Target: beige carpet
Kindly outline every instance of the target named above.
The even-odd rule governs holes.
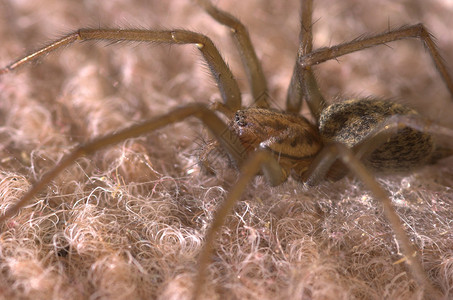
[[[226,160],[217,159],[213,162],[217,175],[202,174],[196,164],[198,152],[206,135],[198,121],[190,120],[120,144],[78,161],[62,174],[25,209],[0,227],[0,299],[188,299],[197,268],[196,259],[214,211],[238,176],[236,170],[228,169]],[[397,243],[379,205],[358,180],[351,177],[307,190],[293,180],[271,189],[262,177],[254,180],[226,224],[218,241],[204,297],[235,299],[422,299],[421,291],[402,263]],[[195,47],[135,44],[82,43],[67,48],[19,71],[0,78],[0,207],[2,211],[17,199],[38,179],[77,144],[149,117],[159,115],[181,104],[196,102],[206,103],[219,99],[219,93]],[[211,37],[229,63],[241,86],[246,104],[251,98],[239,57],[226,28],[217,24],[196,5],[187,0],[159,1],[63,1],[49,0],[27,1],[0,0],[0,64],[4,66],[21,55],[80,27],[186,28],[204,33]],[[414,107],[431,120],[452,128],[453,102],[420,41],[402,41],[347,56],[321,65],[315,69],[326,97],[372,95],[400,100]],[[412,240],[422,253],[424,267],[434,284],[449,297],[453,297],[453,191],[452,158],[404,175],[378,176],[378,180],[390,194]],[[315,46],[326,46],[349,40],[363,34],[383,31],[390,27],[423,22],[435,36],[448,68],[453,69],[452,2],[447,0],[380,1],[320,0],[315,3]],[[254,1],[218,0],[217,4],[240,18],[248,28],[265,71],[274,105],[282,109],[297,49],[299,1]]]

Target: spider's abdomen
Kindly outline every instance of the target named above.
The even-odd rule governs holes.
[[[320,117],[319,126],[320,133],[325,141],[333,141],[340,142],[350,147],[354,146],[386,120],[393,115],[417,115],[416,111],[410,108],[400,104],[388,101],[367,99],[358,100],[354,99],[338,103],[332,104],[323,111]],[[404,171],[425,164],[430,158],[433,152],[434,146],[431,135],[404,126],[392,137],[386,142],[377,148],[372,154],[368,156],[364,162],[368,166],[379,171]]]

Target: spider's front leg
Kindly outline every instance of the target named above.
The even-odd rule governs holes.
[[[246,27],[235,17],[227,12],[220,10],[208,0],[197,0],[198,3],[205,9],[208,14],[218,22],[230,28],[239,50],[251,88],[251,92],[254,100],[255,107],[268,108],[269,106],[268,99],[268,92],[266,80],[261,64],[258,59]]]
[[[41,190],[45,187],[65,169],[76,161],[80,157],[92,154],[99,150],[127,139],[136,137],[145,134],[172,123],[179,122],[191,116],[198,118],[205,124],[238,166],[242,166],[247,153],[240,141],[224,122],[212,111],[202,104],[191,104],[173,110],[166,114],[127,128],[117,132],[95,139],[90,142],[78,146],[74,151],[67,155],[56,165],[51,170],[44,174],[40,180],[33,185],[31,189],[24,194],[20,200],[12,206],[8,208],[4,214],[0,216],[0,223],[2,223],[16,213],[24,206]],[[272,185],[279,185],[284,179],[281,173],[270,171],[262,171],[269,174],[268,179]],[[264,168],[268,168],[274,170],[275,166],[265,165]]]
[[[206,236],[204,245],[199,255],[198,274],[194,286],[194,298],[196,298],[202,290],[206,271],[214,245],[216,234],[224,223],[226,217],[231,211],[250,181],[260,169],[271,185],[277,185],[286,180],[286,174],[271,154],[266,151],[259,151],[255,153],[247,160],[249,151],[244,148],[241,141],[229,127],[212,111],[202,104],[191,104],[176,109],[166,114],[100,138],[79,146],[73,152],[66,156],[27,191],[17,203],[7,209],[5,213],[0,216],[0,224],[4,222],[15,214],[24,206],[41,190],[45,187],[63,171],[69,166],[75,163],[78,158],[92,154],[99,150],[127,139],[140,136],[172,123],[178,122],[192,116],[201,120],[208,128],[231,157],[241,168],[241,175],[226,199],[216,211],[213,222]]]
[[[193,44],[197,46],[206,61],[213,76],[216,81],[222,97],[224,107],[230,111],[235,111],[241,108],[241,95],[236,80],[217,49],[209,38],[201,34],[195,32],[184,30],[151,30],[129,29],[80,29],[72,33],[67,35],[34,52],[19,59],[5,67],[0,69],[0,76],[11,72],[28,63],[36,60],[56,50],[69,45],[77,41],[98,41],[121,42],[125,41],[158,43],[177,44]]]

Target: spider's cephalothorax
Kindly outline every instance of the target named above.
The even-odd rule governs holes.
[[[303,117],[298,115],[275,111],[270,109],[256,108],[250,108],[237,111],[233,119],[230,123],[230,127],[238,136],[244,147],[250,152],[259,149],[265,149],[273,153],[287,175],[292,171],[299,177],[307,170],[313,159],[321,150],[322,144],[317,128],[311,124]]]
[[[296,179],[301,179],[316,155],[318,154],[324,144],[338,142],[346,145],[350,148],[359,147],[368,139],[372,139],[387,125],[385,121],[394,116],[419,116],[416,111],[404,105],[385,100],[363,99],[353,99],[332,104],[322,110],[319,120],[319,130],[306,119],[299,115],[260,108],[250,108],[237,111],[233,119],[230,123],[230,127],[238,136],[244,147],[250,152],[261,148],[272,152],[287,175],[292,171]],[[384,172],[404,172],[433,161],[432,157],[435,147],[431,135],[402,125],[388,140],[377,145],[363,159],[364,164],[375,171]],[[344,172],[337,171],[335,175],[330,173],[328,178],[338,180],[346,174],[347,168],[343,168]]]
[[[350,42],[313,51],[312,34],[312,0],[302,0],[300,46],[288,94],[285,112],[278,112],[271,109],[267,96],[267,82],[245,26],[233,16],[217,8],[207,0],[198,0],[199,4],[218,22],[230,28],[241,54],[251,88],[251,94],[255,100],[254,107],[242,109],[241,94],[235,78],[212,41],[202,34],[186,30],[164,30],[92,28],[83,28],[67,35],[1,69],[0,75],[6,74],[53,51],[78,41],[106,41],[112,43],[127,41],[196,45],[208,65],[220,91],[222,102],[211,106],[201,103],[186,104],[167,113],[80,145],[62,159],[36,182],[14,205],[6,204],[4,213],[0,217],[0,224],[14,215],[63,171],[80,157],[94,153],[103,148],[147,133],[172,123],[179,122],[189,117],[198,118],[209,129],[220,145],[240,169],[240,176],[216,212],[205,238],[204,246],[200,251],[196,278],[193,284],[195,297],[201,293],[217,232],[255,174],[264,174],[272,186],[283,182],[291,175],[298,180],[314,184],[326,179],[339,179],[349,172],[361,180],[383,206],[385,215],[390,223],[411,273],[421,290],[417,295],[425,291],[425,296],[435,298],[439,296],[439,292],[432,284],[423,267],[417,250],[410,241],[387,195],[368,170],[391,171],[408,170],[451,154],[451,150],[442,151],[434,145],[431,134],[442,134],[453,137],[451,130],[426,121],[410,108],[388,101],[368,99],[345,101],[328,105],[318,87],[312,66],[352,52],[406,38],[418,38],[424,43],[441,77],[453,95],[453,81],[430,34],[422,24],[406,26],[370,36],[363,36]],[[314,119],[314,125],[298,114],[305,100]],[[129,251],[130,261],[139,260],[142,250]],[[128,223],[147,222],[147,216],[137,218],[134,211],[133,221]],[[219,116],[221,112],[232,119],[228,125]],[[196,211],[189,220],[198,219]],[[0,251],[3,256],[9,251]],[[0,261],[8,260],[1,256]]]

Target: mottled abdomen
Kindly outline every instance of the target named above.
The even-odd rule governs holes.
[[[352,147],[358,143],[368,134],[374,130],[384,121],[388,118],[394,115],[417,115],[417,112],[412,109],[400,104],[388,101],[367,99],[356,100],[354,99],[333,104],[326,108],[322,113],[320,117],[319,126],[320,133],[325,141],[335,141],[343,143],[350,147]],[[433,141],[430,135],[412,129],[408,127],[403,127],[387,142],[378,147],[364,162],[367,166],[379,171],[401,171],[408,170],[427,163],[432,155],[434,147]]]

